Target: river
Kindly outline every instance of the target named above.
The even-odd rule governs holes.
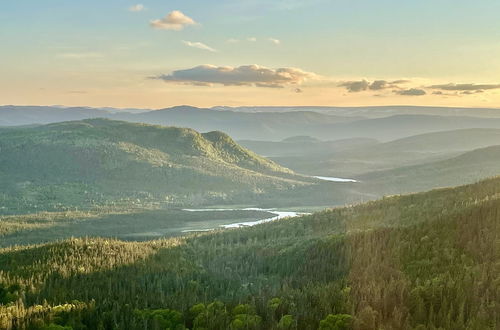
[[[252,208],[244,208],[240,209],[183,209],[183,211],[192,212],[213,212],[236,211],[261,211],[271,213],[275,215],[271,217],[264,219],[254,221],[246,222],[233,223],[225,225],[220,225],[219,228],[225,228],[227,229],[232,228],[236,228],[249,227],[264,223],[286,218],[296,217],[301,215],[305,215],[309,213],[289,211],[277,211],[272,209]],[[215,230],[217,228],[209,228],[211,229],[187,230],[182,231],[184,232],[199,232]]]
[[[360,181],[358,181],[354,179],[349,179],[333,177],[315,176],[312,177],[319,179],[320,180],[334,182],[351,183],[356,183]]]

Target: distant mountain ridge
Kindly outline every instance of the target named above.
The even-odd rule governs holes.
[[[473,109],[416,107],[377,107],[355,108],[331,108],[327,111],[320,107],[270,107],[265,111],[245,111],[240,109],[212,108],[198,108],[190,106],[182,106],[150,111],[144,111],[137,109],[98,109],[81,107],[73,108],[47,107],[25,107],[5,106],[0,108],[0,126],[44,124],[72,120],[79,120],[99,117],[117,120],[174,126],[189,127],[201,132],[217,130],[225,132],[237,140],[255,140],[280,141],[292,136],[308,136],[323,140],[333,140],[355,138],[367,138],[388,141],[415,135],[448,130],[478,128],[500,128],[500,110],[492,109],[477,109],[477,117],[473,117],[474,113]]]
[[[211,108],[216,110],[225,111],[258,112],[282,112],[305,111],[312,111],[327,114],[334,114],[340,116],[357,116],[369,118],[377,118],[400,114],[413,114],[430,115],[453,116],[466,116],[490,118],[500,118],[500,108],[479,108],[457,107],[418,106],[406,105],[393,105],[391,106],[355,106],[351,107],[331,106],[242,106],[238,107],[218,106]]]

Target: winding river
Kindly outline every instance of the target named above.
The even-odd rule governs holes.
[[[290,211],[277,211],[272,209],[252,208],[243,208],[241,209],[183,209],[183,211],[192,212],[212,212],[235,211],[261,211],[270,213],[274,215],[272,217],[264,219],[254,221],[233,223],[225,225],[220,225],[219,228],[234,228],[249,227],[264,223],[286,218],[296,217],[302,215],[309,214],[307,213],[298,212]],[[182,232],[195,232],[208,231],[215,230],[215,227],[210,229],[190,230],[185,230]]]
[[[260,211],[267,212],[273,214],[273,216],[268,218],[254,221],[233,223],[224,225],[220,225],[218,228],[236,228],[249,227],[264,223],[273,221],[285,218],[290,218],[299,216],[304,215],[310,213],[305,213],[290,211],[278,211],[273,209],[251,208],[244,208],[238,209],[183,209],[183,211],[192,212],[213,212],[236,211]],[[314,178],[325,181],[347,183],[354,183],[358,182],[357,180],[340,178],[335,177],[313,176]],[[216,228],[209,228],[206,229],[183,230],[184,233],[191,232],[203,232],[215,230]]]

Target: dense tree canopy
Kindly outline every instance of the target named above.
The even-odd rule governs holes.
[[[49,328],[68,327],[78,329],[314,329],[498,329],[500,322],[500,248],[499,244],[500,179],[491,179],[472,185],[405,196],[396,196],[358,206],[334,209],[298,218],[279,221],[245,229],[216,232],[172,239],[143,242],[124,242],[106,239],[74,239],[43,245],[0,249],[0,328]]]

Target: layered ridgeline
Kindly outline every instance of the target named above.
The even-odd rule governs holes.
[[[212,203],[241,199],[278,190],[285,190],[310,183],[310,179],[296,175],[284,168],[241,147],[225,134],[220,132],[199,133],[191,129],[137,124],[101,119],[91,119],[81,121],[60,123],[28,128],[0,128],[0,199],[3,213],[15,213],[42,210],[63,210],[68,207],[82,207],[123,202],[141,204],[152,202],[163,202],[184,205]]]
[[[472,185],[392,198],[353,207],[335,209],[297,218],[273,222],[246,229],[210,233],[198,236],[140,243],[130,243],[100,239],[75,239],[46,245],[0,249],[0,327],[6,329],[31,327],[35,329],[51,324],[81,329],[258,329],[498,329],[500,325],[500,217],[500,178],[495,178]]]
[[[500,146],[489,146],[491,147],[482,148],[467,152],[453,158],[418,165],[406,166],[394,169],[373,172],[358,176],[358,179],[362,181],[362,190],[368,192],[373,192],[382,191],[386,194],[397,194],[428,190],[435,187],[443,187],[475,182],[483,178],[494,176],[500,174]]]
[[[298,172],[307,174],[348,177],[353,176],[358,177],[369,172],[395,169],[407,166],[419,165],[452,158],[473,150],[491,146],[500,145],[500,129],[474,128],[429,133],[417,135],[382,143],[370,140],[356,139],[333,141],[308,141],[309,146],[302,152],[300,146],[306,142],[291,141],[275,142],[241,141],[243,145],[257,152],[261,152],[277,162]],[[286,150],[294,150],[287,155]],[[453,185],[459,185],[459,180]],[[283,145],[289,145],[288,149]]]
[[[367,138],[388,141],[414,135],[440,131],[473,128],[500,128],[499,113],[497,109],[478,109],[407,107],[329,108],[329,110],[315,107],[288,107],[264,108],[259,111],[248,112],[243,109],[214,108],[210,109],[187,106],[179,106],[156,110],[121,109],[99,109],[80,107],[76,108],[0,106],[0,126],[43,124],[53,122],[101,117],[117,120],[174,126],[189,127],[202,132],[217,130],[225,132],[237,140],[263,140],[278,141],[296,135],[307,135],[324,140],[332,140],[356,138]]]

